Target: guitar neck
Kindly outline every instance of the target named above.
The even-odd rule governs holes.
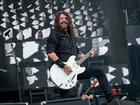
[[[83,94],[84,95],[88,94],[88,93],[92,88],[93,87],[89,87]]]
[[[87,59],[90,55],[89,51],[87,54],[86,54],[80,59],[76,62],[77,64],[78,65],[79,65]]]

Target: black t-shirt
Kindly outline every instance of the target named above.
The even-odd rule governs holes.
[[[54,52],[55,52],[60,59],[65,62],[66,62],[71,55],[73,55],[77,56],[79,53],[78,47],[76,45],[76,39],[74,37],[70,37],[64,30],[51,30],[51,31],[50,35],[47,41],[47,53]]]

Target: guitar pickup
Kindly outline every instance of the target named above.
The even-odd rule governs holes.
[[[73,80],[76,75],[76,74],[72,77],[71,82]]]

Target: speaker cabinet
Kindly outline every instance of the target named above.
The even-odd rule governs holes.
[[[62,99],[50,101],[49,100],[46,104],[46,102],[42,102],[41,105],[89,105],[90,104],[89,100],[82,100],[79,96],[78,98],[74,98]]]

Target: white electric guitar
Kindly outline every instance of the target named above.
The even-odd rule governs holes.
[[[55,64],[54,63],[50,69],[50,77],[53,83],[57,86],[62,89],[70,89],[74,87],[76,85],[77,81],[77,75],[84,72],[85,71],[85,67],[80,67],[80,64],[84,61],[90,56],[90,52],[88,52],[88,53],[83,56],[85,57],[81,57],[83,58],[78,60],[79,61],[75,61],[76,56],[73,55],[72,57],[71,55],[67,62],[63,62],[68,65],[72,68],[72,72],[68,75],[64,72],[64,70],[57,65]],[[93,50],[98,51],[96,50],[98,49],[94,47],[95,49]],[[96,53],[97,54],[99,52],[96,52]]]
[[[75,61],[76,56],[72,55],[72,57],[71,55],[67,62],[63,62],[68,65],[72,68],[72,72],[68,75],[64,72],[64,70],[57,65],[55,64],[54,63],[50,69],[50,77],[52,81],[53,81],[55,85],[62,89],[70,89],[74,87],[76,85],[77,81],[77,75],[84,72],[85,71],[85,67],[80,67],[80,64],[84,61],[90,56],[90,52],[87,53],[87,54],[82,57],[82,58],[77,61]]]

